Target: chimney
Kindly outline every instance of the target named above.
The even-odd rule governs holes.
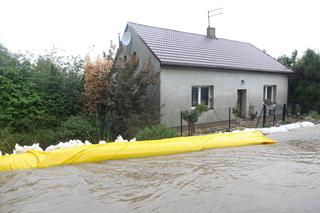
[[[212,39],[216,39],[215,30],[215,28],[213,27],[208,26],[207,31],[207,37]]]

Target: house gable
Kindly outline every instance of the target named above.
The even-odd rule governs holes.
[[[129,45],[127,46],[123,46],[122,44],[122,49],[120,55],[123,59],[125,55],[126,56],[129,57],[135,53],[139,59],[139,66],[142,66],[150,60],[155,70],[158,71],[160,70],[160,61],[150,48],[135,30],[135,29],[128,25],[127,25],[125,29],[125,32],[129,32],[131,36],[131,41]]]

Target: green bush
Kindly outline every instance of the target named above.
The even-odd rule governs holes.
[[[308,117],[309,116],[312,118],[318,120],[316,119],[320,119],[320,114],[316,111],[311,111],[308,113]]]
[[[316,111],[310,111],[304,118],[305,120],[313,122],[316,122],[320,120],[320,114]]]
[[[7,129],[0,129],[0,151],[2,151],[2,154],[7,153],[11,153],[13,149],[15,144],[10,142],[10,140],[8,140],[8,138],[10,135],[11,134],[9,130]]]
[[[13,132],[8,129],[4,129],[0,131],[0,150],[4,153],[12,153],[12,152],[14,148],[15,144],[24,145],[31,145],[35,143],[39,143],[42,148],[44,149],[48,146],[56,143],[59,142],[57,132],[54,130],[44,129],[46,130],[35,130],[31,132],[25,133],[27,132],[16,133],[18,132]]]
[[[184,120],[189,123],[190,121],[190,123],[194,123],[198,121],[199,114],[197,110],[184,110],[186,111],[182,111],[182,116],[183,120]]]
[[[60,140],[68,140],[73,139],[88,140],[93,141],[97,140],[97,131],[93,124],[92,120],[84,116],[70,116],[66,121],[62,122],[60,126],[57,128],[59,141]]]
[[[196,110],[198,111],[199,115],[204,112],[208,111],[208,106],[204,104],[200,104],[196,106]]]
[[[38,129],[44,129],[55,128],[60,125],[60,121],[62,121],[70,116],[80,115],[83,110],[84,99],[83,94],[83,60],[78,57],[58,56],[55,50],[42,56],[34,57],[27,55],[13,54],[0,44],[0,129],[8,128],[13,132],[31,132]]]
[[[190,110],[188,110],[182,111],[182,116],[183,120],[184,120],[189,123],[189,122],[194,123],[196,123],[198,120],[198,118],[202,113],[207,111],[208,110],[208,106],[203,104],[200,104]]]
[[[92,142],[97,141],[97,132],[92,122],[89,118],[82,116],[72,116],[62,123],[58,128],[48,129],[34,129],[27,132],[16,132],[16,129],[7,128],[0,130],[0,150],[4,153],[11,153],[14,148],[15,144],[24,145],[31,145],[38,142],[43,149],[51,145],[56,144],[61,141],[65,142],[71,139],[79,139],[83,141],[88,140]]]
[[[160,124],[161,125],[150,126],[152,127],[147,127],[139,131],[135,136],[138,141],[145,140],[151,140],[158,139],[175,137],[177,134],[175,129],[169,128],[167,126]]]
[[[235,117],[239,117],[241,113],[240,108],[239,106],[235,106],[237,107],[232,107],[232,115],[233,113]]]

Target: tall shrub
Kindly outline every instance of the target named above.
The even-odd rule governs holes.
[[[157,83],[157,77],[158,73],[156,73],[150,61],[143,66],[139,66],[139,59],[133,55],[127,63],[122,63],[119,59],[113,68],[107,87],[106,100],[107,108],[111,123],[110,123],[111,131],[114,136],[121,134],[126,137],[132,137],[138,129],[144,126],[149,125],[152,121],[151,117],[153,112],[151,105],[151,101],[147,93],[147,89],[148,87]]]
[[[64,120],[68,117],[80,114],[83,108],[83,76],[82,59],[78,57],[59,56],[53,51],[48,54],[36,57],[12,54],[0,44],[0,127],[9,127],[13,130],[18,131],[30,131],[35,128],[53,128],[58,126],[60,122]]]
[[[289,102],[298,103],[303,106],[303,111],[307,112],[311,110],[318,110],[320,113],[320,54],[313,50],[309,49],[304,52],[301,58],[297,58],[297,51],[293,52],[291,57],[285,56],[285,55],[278,58],[278,61],[291,68],[295,72],[289,78]]]
[[[34,67],[34,80],[41,97],[44,101],[44,105],[46,110],[47,120],[62,119],[69,116],[77,115],[83,111],[83,60],[78,57],[66,57],[56,56],[54,52],[41,56],[36,59]]]
[[[0,43],[0,127],[10,127],[15,130],[22,131],[27,130],[33,126],[36,126],[38,122],[45,113],[44,108],[44,103],[38,91],[37,91],[32,72],[32,66],[28,60],[21,56],[9,53]]]

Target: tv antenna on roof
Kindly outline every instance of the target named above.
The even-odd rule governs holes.
[[[223,14],[222,9],[224,8],[220,8],[216,9],[208,11],[208,27],[210,27],[210,17],[211,17]]]

